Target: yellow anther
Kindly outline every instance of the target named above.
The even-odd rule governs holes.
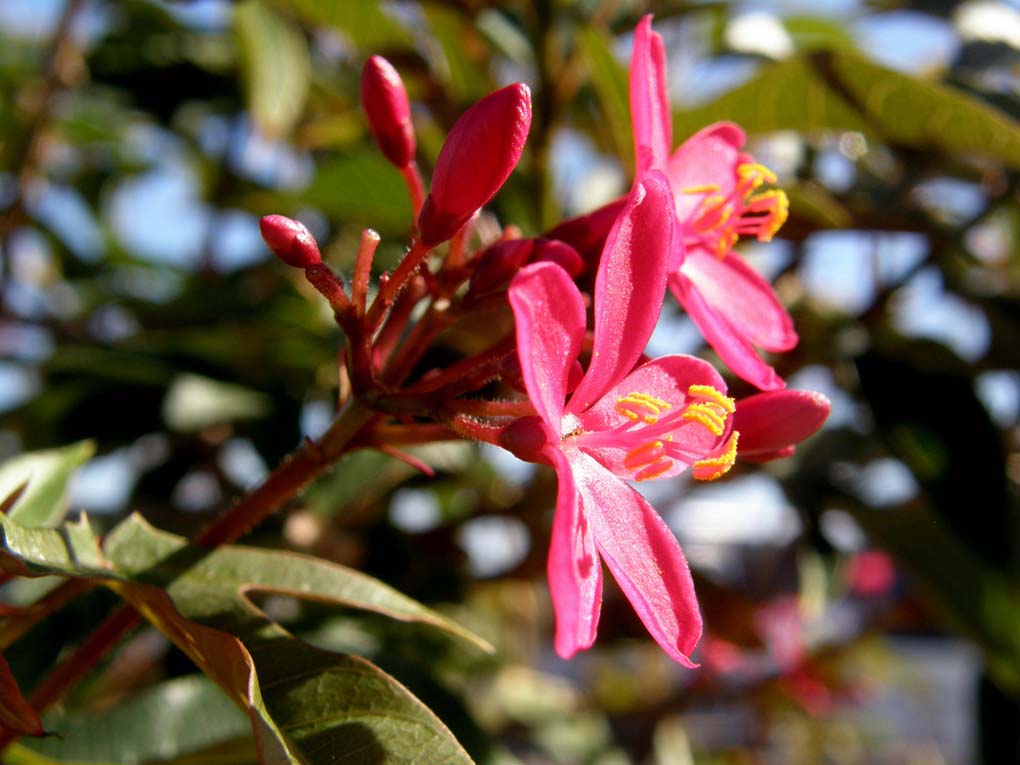
[[[742,180],[751,180],[756,188],[764,183],[773,184],[777,183],[777,176],[765,166],[758,163],[744,163],[737,166],[737,171],[738,177]]]
[[[716,404],[726,412],[731,414],[735,412],[735,400],[723,394],[713,386],[695,384],[688,387],[688,395],[697,398],[706,399]]]
[[[758,198],[767,197],[772,201],[771,210],[771,216],[768,222],[758,236],[759,241],[769,242],[786,221],[789,213],[789,199],[785,192],[781,190],[773,190],[762,194]]]
[[[645,468],[635,474],[634,480],[639,481],[649,480],[660,476],[672,469],[674,463],[666,457],[664,459]]]
[[[716,456],[697,461],[693,465],[693,474],[696,479],[706,481],[715,480],[728,472],[735,462],[739,433],[734,431],[728,440],[724,451]]]
[[[704,184],[700,185],[695,185],[682,188],[680,192],[687,194],[700,194],[705,193],[718,192],[721,190],[719,184]]]
[[[657,422],[662,412],[672,408],[668,402],[643,392],[633,392],[626,396],[620,397],[616,400],[616,410],[621,414],[635,421],[639,420],[649,424]]]
[[[682,419],[697,422],[703,426],[715,436],[721,436],[725,428],[725,416],[720,414],[710,403],[697,403],[688,406],[682,415]]]

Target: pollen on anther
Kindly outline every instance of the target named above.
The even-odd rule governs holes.
[[[731,414],[735,412],[735,400],[723,394],[713,386],[707,385],[694,384],[688,387],[688,394],[692,397],[706,399],[717,405],[727,412]]]
[[[663,400],[643,392],[633,392],[625,396],[617,398],[616,409],[619,413],[635,421],[641,420],[647,424],[653,424],[657,422],[662,412],[671,408],[671,404]]]
[[[710,481],[715,480],[728,472],[735,462],[739,433],[734,431],[731,435],[723,452],[714,457],[708,458],[695,462],[692,467],[694,476],[697,480]]]

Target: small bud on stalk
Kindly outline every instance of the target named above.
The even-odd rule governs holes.
[[[372,133],[385,157],[398,168],[403,169],[414,161],[416,145],[414,130],[410,117],[410,107],[407,94],[399,74],[387,60],[377,55],[372,55],[364,66],[361,79],[361,101]]]
[[[314,237],[302,223],[284,216],[275,214],[263,217],[260,221],[260,230],[263,240],[276,256],[290,266],[305,269],[321,263],[321,256]]]
[[[432,247],[452,237],[473,214],[490,200],[504,183],[520,159],[530,127],[532,113],[530,89],[525,85],[519,82],[499,90],[482,99],[465,112],[453,126],[439,154],[432,180],[431,190],[422,209],[418,224],[422,244]]]

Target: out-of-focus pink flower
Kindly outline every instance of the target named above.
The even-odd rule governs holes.
[[[480,100],[464,113],[453,126],[438,156],[429,194],[425,201],[418,222],[419,234],[423,245],[433,246],[452,237],[476,211],[488,202],[504,183],[520,159],[530,127],[532,112],[530,90],[525,84],[519,83],[500,89]]]
[[[884,552],[877,550],[865,550],[855,554],[848,560],[845,572],[845,577],[851,589],[855,594],[866,597],[872,597],[884,595],[892,589],[896,582],[896,570],[892,559]]]
[[[702,624],[690,573],[677,540],[652,507],[626,481],[672,476],[691,466],[696,477],[712,480],[733,465],[737,436],[729,426],[734,403],[725,394],[725,382],[707,362],[688,356],[661,357],[633,369],[659,317],[675,220],[663,212],[672,192],[662,175],[654,172],[636,184],[608,238],[594,286],[595,327],[591,363],[567,402],[569,379],[585,338],[586,314],[581,294],[565,271],[555,263],[535,263],[524,268],[512,281],[508,294],[515,318],[519,359],[525,387],[538,415],[510,426],[505,444],[520,456],[550,464],[557,472],[559,487],[547,570],[556,617],[555,649],[565,659],[594,642],[600,609],[602,588],[600,559],[604,560],[651,635],[672,658],[686,666],[694,666],[689,657],[700,636]]]
[[[760,190],[762,186],[776,183],[775,175],[740,151],[746,138],[741,128],[729,123],[719,123],[703,129],[671,153],[672,127],[666,76],[665,55],[661,38],[651,30],[651,16],[645,16],[636,27],[630,73],[630,98],[638,178],[649,169],[662,170],[670,180],[679,229],[671,264],[670,288],[712,347],[732,371],[763,390],[783,389],[785,382],[759,357],[755,347],[775,352],[790,350],[798,341],[792,321],[768,283],[731,250],[741,236],[754,236],[768,242],[787,218],[788,197],[779,189]]]
[[[263,239],[274,254],[291,267],[306,269],[321,263],[321,256],[315,239],[303,224],[286,216],[273,214],[263,217],[260,221],[260,231]]]
[[[416,145],[414,130],[411,120],[409,100],[402,80],[392,65],[381,56],[373,55],[367,61],[362,71],[361,82],[361,101],[371,131],[384,156],[398,168],[403,168],[414,161]]]
[[[793,455],[795,445],[817,432],[828,416],[832,407],[829,400],[820,393],[802,390],[782,390],[764,392],[738,400],[734,417],[734,428],[741,433],[739,457],[750,462],[765,462]]]

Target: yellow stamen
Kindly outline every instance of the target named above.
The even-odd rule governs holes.
[[[616,402],[616,410],[621,414],[635,421],[639,420],[649,424],[657,422],[662,412],[671,408],[671,404],[661,399],[642,392],[633,392],[625,396],[619,397]]]
[[[624,466],[631,470],[635,470],[659,460],[662,455],[663,441],[659,440],[645,442],[629,450],[624,457]]]
[[[698,194],[714,192],[719,192],[721,187],[717,184],[705,184],[701,185],[696,185],[682,188],[680,192],[687,194]]]
[[[707,399],[720,407],[726,412],[731,414],[735,412],[735,402],[733,398],[726,396],[713,386],[707,385],[694,384],[688,387],[688,393],[691,397]]]
[[[688,406],[682,415],[682,419],[696,422],[702,425],[714,435],[718,437],[723,434],[725,427],[725,417],[718,412],[711,403],[697,403]]]
[[[740,180],[751,180],[755,188],[765,183],[774,185],[777,181],[777,177],[773,172],[763,165],[758,163],[744,163],[737,166],[737,173]]]
[[[710,481],[715,480],[727,473],[733,466],[736,456],[739,433],[734,431],[729,438],[724,451],[716,456],[697,461],[693,465],[693,475],[697,480]]]

